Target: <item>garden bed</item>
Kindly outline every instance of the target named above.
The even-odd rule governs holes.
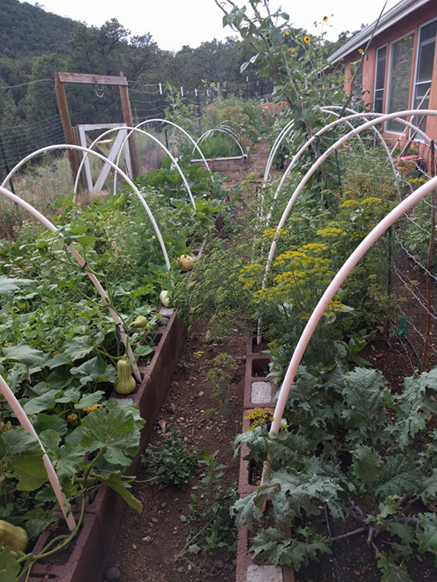
[[[121,496],[108,487],[101,487],[94,501],[86,507],[82,528],[75,541],[73,549],[65,563],[48,564],[36,563],[33,567],[28,582],[36,582],[42,579],[59,579],[63,582],[96,582],[102,574],[107,556],[116,533],[119,520],[127,507]],[[127,474],[132,475],[136,470],[161,406],[164,400],[183,346],[186,330],[184,324],[178,319],[176,311],[161,308],[160,313],[170,318],[167,326],[160,329],[161,338],[157,346],[153,347],[154,355],[149,366],[141,369],[143,380],[137,392],[124,400],[129,403],[138,404],[142,418],[146,420],[141,436],[140,450],[127,470]],[[47,529],[39,539],[34,549],[35,555],[45,546],[52,533]],[[120,399],[114,392],[113,397]]]

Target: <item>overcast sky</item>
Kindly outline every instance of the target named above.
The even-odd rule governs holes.
[[[200,43],[214,39],[223,40],[233,33],[229,27],[222,28],[222,13],[213,0],[74,0],[67,2],[60,0],[40,0],[39,4],[47,11],[98,27],[111,18],[116,18],[135,35],[141,35],[150,32],[161,49],[177,51],[184,45],[196,48]],[[312,23],[322,21],[323,17],[328,16],[328,21],[326,25],[327,39],[336,40],[341,32],[347,30],[352,31],[360,28],[362,23],[369,24],[376,20],[384,4],[384,0],[367,0],[363,4],[349,0],[283,0],[271,0],[272,8],[280,6],[289,14],[292,25],[305,28],[312,34],[316,33]],[[398,0],[388,0],[386,11],[396,4]],[[38,0],[27,0],[31,4],[36,4]]]

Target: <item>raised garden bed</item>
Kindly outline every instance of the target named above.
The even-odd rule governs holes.
[[[272,399],[277,392],[278,388],[274,382],[267,378],[269,371],[269,365],[273,360],[269,355],[256,352],[257,348],[256,337],[249,337],[247,343],[247,350],[244,397],[244,407],[242,429],[242,434],[250,428],[250,422],[246,415],[255,408],[270,408],[273,414],[274,406]],[[295,582],[293,567],[277,567],[258,563],[249,552],[249,531],[245,525],[239,529],[238,539],[236,577],[236,582]],[[249,461],[243,459],[249,452],[247,445],[243,443],[240,451],[239,496],[244,497],[255,491],[259,485],[253,483],[253,469]]]
[[[86,507],[82,528],[76,539],[71,554],[66,553],[55,558],[56,563],[49,564],[37,563],[33,566],[28,582],[34,582],[45,580],[62,580],[62,582],[96,582],[101,575],[105,566],[107,554],[114,540],[118,523],[125,508],[125,503],[121,496],[108,487],[101,487],[94,501]],[[170,319],[167,326],[160,329],[161,338],[157,346],[153,347],[154,355],[149,365],[141,369],[143,380],[137,392],[124,400],[129,403],[138,404],[141,416],[146,420],[141,436],[140,450],[127,470],[127,475],[135,473],[155,422],[160,408],[164,400],[184,342],[186,331],[184,324],[177,317],[176,311],[161,307],[160,313]],[[34,550],[35,555],[41,550],[49,539],[51,532],[47,530],[40,536]],[[114,393],[112,397],[121,398]]]

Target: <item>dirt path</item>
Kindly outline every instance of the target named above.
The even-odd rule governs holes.
[[[246,351],[246,337],[235,328],[220,344],[209,344],[205,341],[206,323],[197,323],[188,333],[179,364],[150,440],[150,446],[162,445],[164,431],[168,434],[172,427],[178,426],[183,444],[191,451],[196,447],[210,454],[217,452],[214,462],[224,465],[223,476],[215,483],[223,494],[231,487],[236,491],[239,467],[231,445],[234,437],[241,429]],[[138,481],[133,488],[133,493],[143,504],[142,515],[127,507],[116,540],[108,558],[105,577],[106,582],[187,582],[198,582],[212,577],[218,582],[230,582],[235,580],[235,551],[230,548],[219,548],[213,553],[187,553],[185,557],[175,560],[176,556],[184,549],[190,534],[190,528],[199,528],[205,521],[190,523],[192,493],[198,496],[200,508],[208,498],[208,493],[196,489],[208,473],[204,464],[191,477],[186,491],[173,487],[162,490],[146,481],[151,478],[146,462],[137,477]],[[218,400],[213,395],[213,387],[206,379],[206,374],[211,367],[214,357],[225,352],[235,359],[237,366],[233,376],[230,401],[230,414],[222,414]],[[248,174],[255,173],[253,189],[255,195],[258,185],[254,182],[261,182],[268,153],[268,143],[263,141],[256,144],[256,152],[248,157],[247,169],[231,173],[224,187],[229,188],[247,178]],[[227,543],[232,546],[236,541],[236,532],[228,531]]]

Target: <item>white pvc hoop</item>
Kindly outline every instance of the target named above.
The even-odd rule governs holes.
[[[243,150],[241,145],[235,137],[230,131],[223,128],[215,128],[210,130],[209,130],[202,135],[196,143],[197,144],[199,144],[213,133],[216,132],[220,132],[224,133],[232,138],[238,146],[241,152],[242,156],[246,156]],[[194,153],[194,148],[193,151]]]
[[[296,372],[306,348],[317,325],[329,304],[346,278],[359,261],[371,247],[384,233],[389,227],[407,211],[430,192],[437,188],[437,177],[434,177],[394,208],[365,238],[345,262],[327,288],[312,314],[305,328],[295,349],[280,390],[278,399],[270,432],[270,438],[275,438],[278,432],[289,392],[293,383]]]
[[[103,133],[91,144],[90,148],[94,147],[95,144],[105,136],[114,131],[118,131],[121,129],[130,129],[131,131],[130,135],[135,131],[146,135],[156,142],[164,149],[178,169],[178,171],[181,176],[194,208],[196,208],[194,199],[187,181],[176,160],[165,146],[156,138],[151,134],[140,129],[127,126],[121,126],[121,127],[109,129]],[[117,176],[118,172],[126,180],[126,173],[122,172],[118,165],[111,162],[108,158],[98,155],[99,158],[104,160],[115,168]],[[80,164],[74,187],[74,196],[73,201],[75,201],[78,184],[80,175],[86,156],[84,156]],[[93,150],[87,148],[89,153]],[[133,182],[128,181],[130,186]],[[126,140],[124,140],[122,147],[123,147]],[[169,264],[167,269],[170,269]],[[96,152],[92,151],[95,155]]]
[[[85,261],[78,251],[71,245],[65,245],[77,261],[88,276],[94,285],[108,309],[114,321],[115,325],[126,348],[126,352],[130,360],[133,364],[133,370],[138,381],[141,382],[142,380],[139,370],[135,363],[135,358],[130,345],[122,323],[118,315],[114,309],[109,303],[108,297],[100,282],[94,274],[87,270],[87,266]],[[43,215],[32,206],[22,199],[9,191],[0,185],[0,193],[4,195],[22,207],[29,212],[49,230],[54,233],[58,233],[58,229]]]
[[[19,402],[2,376],[0,374],[0,391],[5,398],[24,430],[36,438],[43,452],[42,459],[47,472],[49,481],[53,489],[70,532],[76,528],[76,523],[72,512],[68,516],[66,507],[68,504],[61,487],[58,477],[50,460],[33,426]]]
[[[167,252],[160,230],[148,205],[130,178],[113,163],[109,161],[106,157],[96,152],[78,145],[64,144],[59,144],[57,145],[47,146],[36,151],[21,160],[8,174],[1,185],[4,188],[7,183],[19,169],[22,166],[28,161],[39,155],[48,151],[59,149],[73,149],[94,155],[103,161],[108,163],[121,174],[124,179],[133,190],[139,199],[146,211],[157,235],[166,264],[168,271],[171,267]]]
[[[138,128],[143,125],[154,122],[159,122],[171,125],[182,131],[189,139],[193,145],[198,151],[200,155],[208,170],[211,171],[202,151],[198,145],[189,133],[177,124],[166,119],[162,119],[156,118],[158,119],[152,119],[144,121],[137,125],[136,128]]]
[[[293,194],[284,211],[276,230],[275,236],[272,242],[266,265],[263,281],[263,288],[264,288],[276,248],[278,236],[280,231],[284,225],[293,206],[298,196],[308,181],[315,171],[338,147],[351,138],[365,130],[371,128],[375,125],[392,119],[396,119],[402,116],[409,116],[414,114],[416,110],[409,110],[405,111],[388,114],[376,114],[372,113],[349,116],[348,119],[367,116],[372,116],[377,118],[361,125],[339,139],[322,154],[311,167],[302,179]],[[319,131],[326,131],[337,124],[341,123],[345,118],[339,118],[321,130]],[[432,115],[437,116],[437,111],[433,110],[419,110],[425,115]],[[307,148],[317,137],[316,133],[306,144]],[[398,119],[415,130],[417,130],[417,128],[404,120]],[[419,133],[429,142],[429,137],[421,131]],[[283,182],[283,179],[278,187],[278,190]],[[287,170],[291,170],[292,163]],[[297,157],[302,153],[298,152]]]
[[[282,177],[275,193],[273,200],[276,200],[281,189],[300,156],[318,137],[333,127],[342,123],[354,119],[370,117],[377,117],[380,119],[385,114],[371,113],[357,113],[349,116],[337,119],[320,130],[305,143],[293,158],[290,164],[287,168]],[[395,175],[396,175],[393,159],[384,140],[382,140]],[[416,129],[416,126],[405,120],[401,119],[396,120],[412,129]],[[430,138],[423,132],[419,129],[418,133],[420,133],[424,140],[429,142]],[[373,126],[369,127],[374,131],[376,131],[378,136],[381,137],[379,131]],[[347,135],[350,136],[356,130],[352,128],[352,132]],[[379,119],[374,125],[380,122]],[[333,111],[332,114],[336,115]]]

